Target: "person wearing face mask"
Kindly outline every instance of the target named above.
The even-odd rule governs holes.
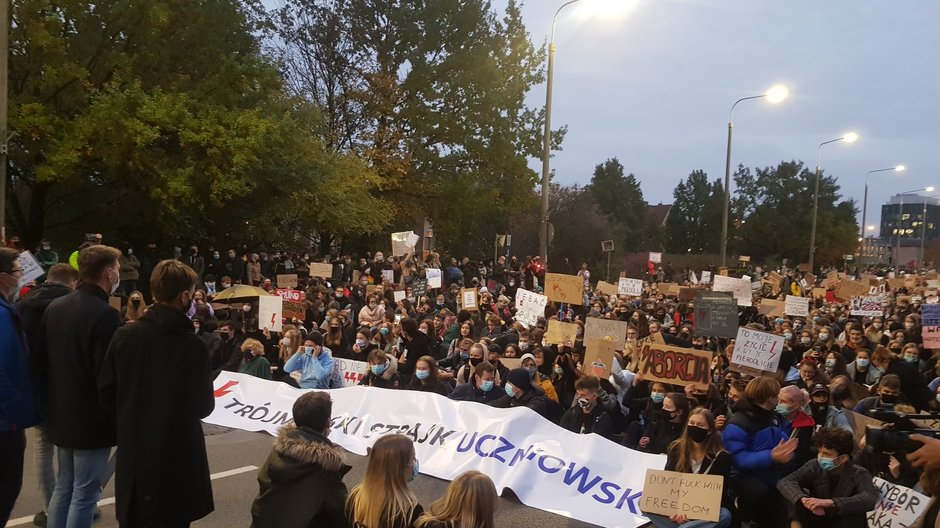
[[[500,380],[505,380],[508,374],[510,369],[503,364],[501,360],[504,353],[503,347],[495,343],[491,343],[487,348],[486,357],[487,361],[495,367],[497,372],[497,378]]]
[[[184,314],[193,297],[198,278],[193,270],[180,261],[161,261],[152,272],[151,287],[155,303],[139,321],[116,331],[100,369],[99,400],[117,426],[117,444],[115,490],[117,519],[121,526],[184,526],[213,512],[212,490],[204,437],[200,420],[212,412],[215,405],[208,350],[202,340],[194,334],[192,322]],[[48,526],[60,526],[56,510],[51,506]],[[169,376],[158,364],[173,366],[173,375]],[[73,527],[71,515],[68,525]]]
[[[489,403],[490,406],[501,408],[527,407],[545,418],[550,420],[550,401],[546,398],[532,385],[530,373],[521,367],[510,371],[504,387],[504,395],[500,398]]]
[[[807,462],[794,472],[780,481],[776,486],[790,506],[790,520],[803,528],[857,527],[867,526],[866,513],[874,508],[880,496],[880,492],[874,485],[871,474],[866,469],[854,464],[851,458],[855,445],[853,434],[843,429],[827,427],[820,430],[813,439],[818,449],[817,458]]]
[[[521,367],[529,373],[531,384],[542,392],[546,398],[558,404],[558,397],[550,378],[542,374],[538,371],[538,367],[535,354],[527,353],[521,357]],[[535,350],[541,350],[540,347]]]
[[[610,439],[614,431],[614,426],[612,418],[599,404],[598,397],[601,390],[600,379],[595,376],[583,376],[575,383],[575,405],[567,410],[563,415],[559,425],[563,428],[579,434],[586,434],[595,433],[606,438]]]
[[[264,356],[264,345],[259,341],[255,339],[246,339],[241,346],[243,358],[240,366],[237,372],[268,380],[272,379],[270,362]]]
[[[922,335],[922,331],[920,323],[920,314],[909,314],[904,318],[903,325],[905,337],[905,343],[913,343],[919,346],[923,345]]]
[[[360,381],[359,385],[389,389],[399,389],[402,385],[402,378],[398,371],[398,361],[393,355],[387,354],[379,348],[371,352],[368,357],[369,371]]]
[[[900,359],[921,373],[925,372],[926,363],[920,359],[920,351],[917,345],[913,343],[907,343],[902,347],[902,351],[899,355]]]
[[[874,317],[870,325],[865,330],[865,335],[868,340],[873,346],[880,345],[884,346],[888,344],[889,340],[888,336],[885,333],[885,329],[884,318],[880,317]]]
[[[840,354],[835,352],[829,352],[826,356],[823,365],[823,371],[826,376],[831,379],[837,376],[846,375],[847,371],[844,357]],[[858,352],[866,353],[868,349],[862,349]]]
[[[859,350],[854,361],[846,365],[846,374],[853,382],[868,386],[873,386],[877,384],[884,373],[881,369],[871,364],[871,354],[866,350]]]
[[[100,368],[114,333],[121,325],[121,315],[108,304],[108,296],[120,287],[119,250],[103,245],[90,245],[78,254],[78,263],[81,282],[74,293],[55,299],[46,310],[38,350],[32,351],[39,363],[47,365],[47,374],[50,389],[47,402],[47,424],[51,442],[56,446],[60,467],[73,468],[72,472],[60,469],[48,511],[50,526],[64,525],[66,518],[71,517],[81,524],[91,525],[96,503],[100,495],[111,449],[117,441],[112,418],[101,407],[98,393]],[[189,337],[198,341],[193,334],[191,323],[180,314],[185,323]],[[82,493],[72,493],[77,488]]]
[[[778,403],[775,409],[776,413],[785,419],[781,424],[783,431],[792,439],[798,440],[798,445],[794,453],[794,459],[780,468],[780,474],[785,475],[801,466],[806,461],[812,457],[812,436],[817,426],[812,417],[802,410],[810,403],[810,398],[806,390],[791,385],[781,388],[778,397]]]
[[[764,526],[783,527],[787,517],[786,506],[776,488],[781,467],[792,460],[798,445],[797,438],[789,439],[784,429],[784,419],[775,412],[781,385],[772,377],[759,377],[751,380],[745,388],[744,397],[734,407],[734,412],[725,427],[722,436],[723,443],[732,457],[732,465],[736,476],[730,485],[737,495],[742,521],[749,520]]]
[[[665,470],[691,474],[721,476],[725,480],[718,522],[696,521],[689,521],[685,515],[679,514],[669,517],[653,514],[647,514],[655,528],[726,528],[731,525],[734,506],[734,497],[731,491],[730,480],[732,463],[730,454],[723,449],[720,435],[716,429],[714,416],[709,410],[699,407],[691,411],[686,427],[681,436],[667,448],[667,460]]]
[[[330,388],[335,360],[330,349],[324,346],[324,337],[319,331],[312,331],[304,338],[303,345],[284,363],[283,372],[290,374],[296,372],[300,372],[300,377],[297,381],[301,389],[325,389]]]
[[[899,377],[893,374],[885,374],[880,379],[876,395],[874,396],[862,399],[855,407],[854,411],[858,413],[867,415],[872,409],[893,410],[898,403],[908,403],[907,397],[902,393],[901,384]]]
[[[415,452],[413,440],[406,436],[395,434],[380,437],[371,448],[363,481],[350,492],[346,505],[349,526],[392,528],[412,528],[423,512],[423,507],[418,503],[418,499],[407,485],[419,475],[419,463]]]
[[[473,401],[480,403],[489,404],[505,396],[505,393],[496,382],[496,368],[485,360],[474,367],[472,381],[469,383],[459,384],[449,396],[450,399],[458,401]]]
[[[472,343],[467,350],[466,358],[463,358],[463,350],[461,350],[461,359],[466,362],[458,368],[455,378],[457,385],[466,384],[470,382],[471,374],[473,373],[476,366],[485,361],[486,347],[481,343]],[[499,380],[496,385],[500,385]],[[500,374],[497,370],[497,376]]]
[[[639,450],[650,453],[659,454],[665,453],[669,445],[680,436],[687,420],[689,412],[689,401],[683,393],[671,392],[664,396],[661,410],[649,419],[638,443]]]
[[[367,303],[359,312],[358,317],[358,321],[360,325],[373,327],[385,322],[385,312],[384,307],[380,305],[378,297],[374,294],[368,296]]]
[[[429,336],[419,330],[419,324],[414,318],[403,318],[400,323],[401,341],[401,354],[399,357],[399,371],[403,378],[408,379],[412,375],[416,361],[419,357],[432,355],[431,340]]]
[[[416,361],[415,370],[410,383],[405,387],[406,389],[424,392],[433,392],[446,397],[452,392],[452,388],[450,384],[438,378],[438,366],[436,360],[430,356],[422,356]]]
[[[902,359],[893,357],[884,347],[878,347],[872,352],[871,365],[883,370],[885,374],[894,374],[900,381],[900,391],[916,409],[921,410],[925,409],[933,397],[922,374],[915,368]]]
[[[824,384],[815,384],[810,391],[809,413],[816,425],[817,430],[822,427],[838,427],[853,432],[852,428],[842,409],[831,405],[830,398],[830,390],[828,386]]]

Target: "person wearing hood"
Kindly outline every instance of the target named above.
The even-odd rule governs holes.
[[[725,426],[722,438],[725,447],[731,455],[735,477],[731,484],[738,497],[738,502],[743,520],[751,520],[763,526],[783,527],[787,516],[786,506],[776,488],[781,467],[792,460],[799,441],[794,438],[789,440],[784,428],[784,419],[775,412],[781,385],[772,377],[759,377],[751,380],[745,388],[744,398],[734,406],[734,413]]]
[[[317,331],[311,331],[304,339],[303,346],[294,353],[284,364],[284,372],[289,374],[300,370],[300,379],[298,383],[301,389],[325,389],[330,388],[330,381],[333,374],[334,360],[331,350],[323,346],[323,335]]]
[[[68,264],[60,263],[53,265],[48,271],[46,281],[32,290],[17,302],[15,306],[20,315],[29,350],[38,350],[40,336],[43,329],[42,319],[47,307],[56,299],[72,292],[77,284],[79,273]],[[55,475],[53,459],[53,446],[48,437],[48,432],[43,424],[38,424],[35,428],[36,434],[33,440],[34,462],[37,467],[37,475],[44,504],[49,504],[55,484]],[[48,366],[39,362],[35,354],[30,356],[31,363],[30,367],[32,380],[37,390],[41,403],[47,392],[47,374]],[[44,511],[36,516],[40,519],[45,520],[46,515]]]
[[[251,507],[252,528],[305,528],[313,526],[342,527],[347,526],[345,506],[348,493],[343,478],[351,468],[344,461],[341,449],[328,440],[331,425],[332,403],[329,394],[322,392],[309,392],[300,396],[293,405],[292,412],[294,424],[283,428],[279,431],[270,454],[258,474],[259,492]]]
[[[817,423],[804,410],[810,402],[808,391],[792,385],[781,388],[778,398],[778,404],[775,411],[786,420],[780,425],[789,438],[798,440],[798,445],[794,453],[793,460],[780,468],[780,475],[786,475],[797,469],[812,458],[812,439]]]
[[[423,356],[433,356],[430,337],[420,330],[418,323],[414,318],[407,317],[400,320],[400,329],[402,341],[402,352],[400,356],[399,365],[400,372],[404,379],[410,378],[414,371],[416,361]]]
[[[103,406],[112,416],[117,429],[116,498],[117,519],[122,526],[184,526],[211,513],[214,509],[208,462],[201,420],[213,411],[215,403],[208,351],[204,342],[196,335],[191,320],[184,314],[194,294],[198,278],[192,268],[179,261],[164,260],[155,267],[150,281],[155,303],[137,323],[123,327],[116,332],[102,364],[99,385],[99,396]],[[174,365],[174,375],[167,376],[165,365]]]
[[[531,353],[527,353],[522,355],[521,362],[522,368],[529,373],[531,384],[539,389],[544,393],[545,397],[558,404],[559,399],[554,387],[550,378],[544,375],[539,372],[535,355]]]
[[[545,418],[550,420],[549,413],[550,409],[548,400],[532,385],[530,373],[522,367],[510,371],[504,387],[505,395],[498,399],[489,403],[490,406],[501,408],[527,407]]]
[[[402,388],[402,378],[398,371],[398,361],[392,354],[386,354],[382,349],[375,349],[368,355],[369,371],[360,381],[359,385],[389,389],[397,389]]]

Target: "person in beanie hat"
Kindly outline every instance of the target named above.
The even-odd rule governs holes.
[[[286,426],[280,430],[270,454],[258,475],[259,493],[252,505],[252,528],[304,528],[310,526],[346,526],[345,504],[347,495],[347,488],[342,479],[352,467],[344,463],[341,449],[326,439],[330,431],[332,403],[326,392],[310,392],[302,395],[294,403],[292,412],[294,424]]]
[[[330,388],[330,381],[333,373],[334,359],[331,350],[323,346],[323,335],[317,331],[312,331],[305,339],[302,346],[296,352],[284,365],[284,372],[289,373],[300,370],[301,375],[298,386],[304,389],[325,389]]]
[[[538,392],[532,384],[529,372],[522,368],[517,368],[509,372],[504,388],[506,395],[488,404],[500,408],[527,407],[544,417],[550,420],[549,413],[550,409],[548,400]]]

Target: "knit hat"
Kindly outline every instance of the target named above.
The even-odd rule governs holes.
[[[529,373],[524,368],[518,368],[510,371],[507,377],[507,381],[520,390],[527,392],[534,390]]]
[[[520,359],[521,359],[521,363],[524,363],[526,359],[530,359],[534,362],[536,361],[535,356],[531,353],[527,353],[523,355],[522,355]]]
[[[318,346],[323,346],[323,338],[322,334],[318,331],[311,331],[305,338],[305,340],[309,340],[314,342]]]

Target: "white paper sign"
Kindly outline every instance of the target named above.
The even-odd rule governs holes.
[[[660,252],[650,252],[649,255],[649,261],[653,262],[654,263],[661,263],[662,259],[662,253]]]
[[[44,272],[41,266],[29,250],[27,250],[20,253],[17,260],[24,274],[19,278],[18,287],[20,288],[42,276]]]
[[[699,280],[695,272],[694,271],[690,271],[690,275],[689,279],[692,284],[694,285],[698,285],[699,284]]]
[[[712,290],[717,291],[731,292],[736,300],[739,306],[752,306],[752,290],[750,281],[746,279],[742,279],[718,275],[713,277],[714,282]]]
[[[539,294],[519,288],[516,293],[516,299],[515,304],[517,311],[515,315],[516,320],[529,328],[536,325],[539,318],[544,317],[544,312],[548,301],[547,296]]]
[[[398,302],[406,299],[406,292],[402,290],[403,291],[395,291],[393,292],[394,300],[396,303]]]
[[[276,332],[282,332],[282,307],[283,301],[282,296],[270,295],[259,297],[259,306],[258,329],[263,331],[266,327],[269,331]]]
[[[873,482],[881,494],[874,509],[866,514],[869,528],[899,528],[912,526],[914,522],[923,512],[929,504],[930,498],[909,488],[890,483],[880,478],[874,477]]]
[[[427,268],[425,271],[425,275],[428,282],[428,289],[438,289],[442,288],[442,270],[434,268]]]
[[[382,270],[381,274],[384,282],[390,283],[394,283],[394,271],[392,270]]]
[[[805,297],[800,297],[787,294],[785,304],[785,314],[789,316],[808,316],[809,306],[809,298]]]
[[[752,370],[771,373],[776,372],[779,364],[784,342],[783,336],[758,331],[740,327],[737,336],[731,360],[732,368],[736,365],[742,366]]]
[[[641,296],[643,292],[643,281],[639,279],[625,278],[620,278],[618,282],[618,295]]]
[[[582,435],[563,429],[523,406],[505,409],[495,408],[473,402],[457,402],[435,393],[356,386],[329,390],[332,406],[330,440],[350,451],[362,455],[383,435],[404,433],[413,439],[421,473],[450,481],[467,470],[478,470],[492,478],[498,493],[511,488],[523,504],[596,525],[614,528],[636,528],[646,523],[639,510],[646,469],[663,469],[667,457],[634,451],[594,434]],[[215,407],[204,422],[250,431],[264,431],[274,435],[282,427],[291,423],[292,407],[297,397],[308,391],[247,375],[223,371],[214,381]]]
[[[417,235],[411,231],[407,231],[405,232],[399,232],[391,234],[392,255],[397,256],[402,256],[413,250],[414,247],[418,239]]]
[[[704,284],[709,284],[711,281],[712,273],[709,271],[702,271],[701,276],[701,283]]]

